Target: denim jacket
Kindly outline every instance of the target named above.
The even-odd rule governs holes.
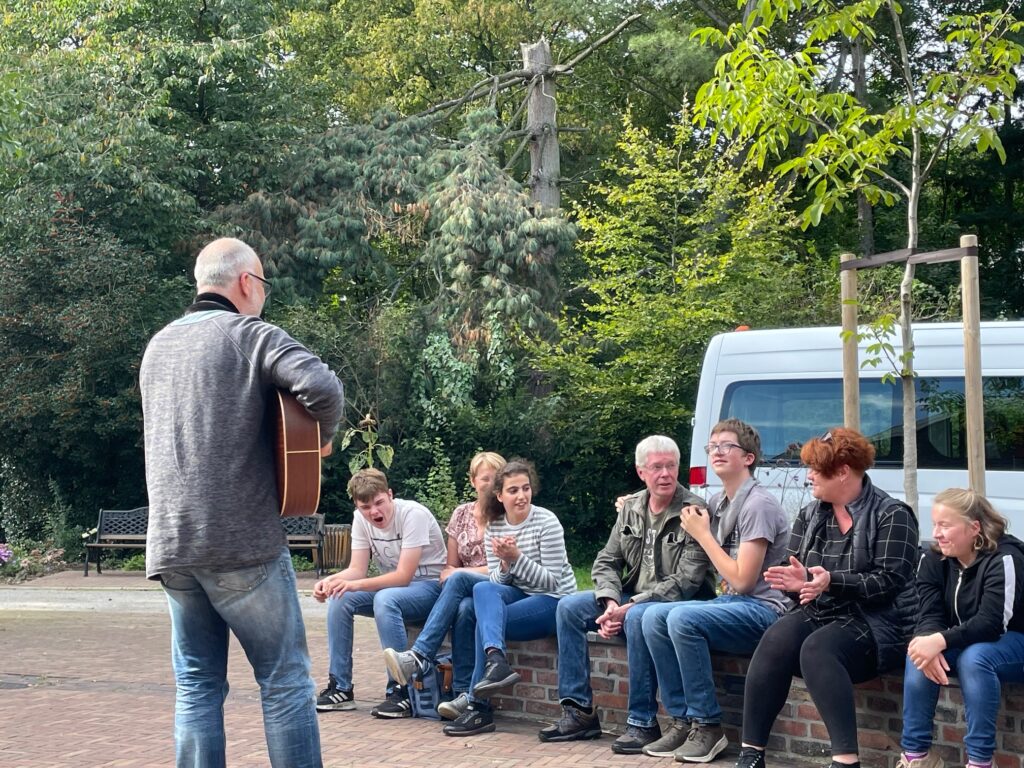
[[[632,595],[632,602],[661,601],[679,601],[693,598],[708,599],[714,596],[714,574],[709,557],[695,539],[682,529],[680,521],[681,508],[691,505],[707,506],[704,501],[679,484],[668,509],[659,515],[654,551],[655,571],[659,582],[654,590]],[[621,604],[624,592],[633,593],[637,583],[642,559],[649,493],[646,489],[627,497],[611,531],[607,543],[598,554],[592,568],[596,599],[610,598]]]

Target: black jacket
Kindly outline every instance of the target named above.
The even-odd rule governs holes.
[[[1024,610],[1020,610],[1024,585],[1024,543],[1008,534],[1001,538],[995,551],[981,553],[970,566],[964,569],[956,558],[948,558],[930,550],[924,555],[919,566],[917,578],[920,606],[915,636],[941,632],[949,649],[960,649],[975,643],[995,641],[1008,630],[1024,633]]]
[[[917,606],[914,572],[919,544],[917,518],[908,505],[873,486],[869,477],[865,475],[860,495],[845,507],[853,519],[853,553],[852,570],[848,572],[831,572],[830,595],[849,600],[852,607],[869,625],[876,648],[879,673],[903,666],[906,644],[912,634]],[[816,500],[802,509],[794,523],[789,551],[806,565],[808,553],[817,539],[824,537],[825,524],[833,514],[832,504]]]

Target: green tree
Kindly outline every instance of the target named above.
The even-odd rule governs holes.
[[[814,225],[853,194],[860,193],[871,203],[905,201],[906,248],[919,247],[919,206],[925,182],[948,146],[975,146],[980,153],[991,149],[1004,156],[997,129],[1005,104],[1012,100],[1016,85],[1015,72],[1024,51],[1016,37],[1024,26],[1012,14],[1013,3],[999,9],[960,14],[955,5],[899,4],[892,0],[863,0],[837,5],[829,0],[759,0],[747,4],[748,17],[725,30],[705,28],[698,33],[703,41],[729,50],[720,57],[714,78],[699,90],[694,110],[698,124],[742,144],[748,163],[784,179],[789,173],[806,181],[809,203],[803,213],[804,226]],[[917,509],[917,456],[912,334],[914,265],[908,262],[900,290],[900,324],[904,353],[899,365],[903,396],[905,491],[908,504]],[[831,62],[847,60],[837,54],[855,42],[868,47],[874,75],[894,84],[881,103],[839,86],[847,73]],[[779,33],[785,28],[794,34],[788,48],[779,46]]]
[[[536,362],[549,379],[559,409],[554,428],[559,437],[557,452],[567,471],[575,530],[605,530],[590,515],[609,510],[608,500],[636,481],[632,468],[632,448],[640,437],[655,432],[673,436],[685,446],[703,351],[712,335],[739,325],[774,326],[821,320],[822,296],[836,296],[836,279],[814,274],[816,294],[811,292],[812,275],[798,252],[793,237],[795,222],[785,208],[785,197],[770,184],[752,183],[736,169],[731,156],[720,156],[695,142],[686,117],[664,141],[626,122],[619,145],[619,157],[607,165],[617,180],[595,184],[575,212],[583,237],[579,245],[589,272],[576,289],[583,298],[563,316],[561,340],[542,347]]]
[[[184,280],[166,281],[156,275],[154,258],[128,247],[89,220],[89,216],[68,197],[49,201],[29,200],[17,208],[9,208],[0,229],[0,349],[0,375],[10,388],[0,407],[5,439],[0,455],[4,478],[34,478],[29,487],[42,501],[34,505],[19,505],[18,499],[5,495],[4,525],[16,530],[35,531],[48,512],[46,505],[69,499],[74,512],[71,524],[90,525],[99,506],[141,503],[144,496],[140,403],[137,388],[137,367],[153,327],[171,318],[189,294]],[[38,515],[40,520],[11,521],[14,507],[20,515]],[[49,477],[53,494],[44,492]]]

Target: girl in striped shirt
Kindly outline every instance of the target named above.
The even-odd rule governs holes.
[[[469,708],[453,722],[445,726],[444,733],[450,736],[469,736],[493,731],[495,727],[489,699],[490,695],[519,681],[520,677],[509,665],[505,655],[506,640],[533,640],[556,635],[556,607],[560,598],[576,591],[575,576],[567,558],[562,526],[552,511],[532,504],[533,493],[539,487],[536,472],[531,462],[514,458],[497,472],[486,510],[488,521],[484,541],[490,579],[475,585],[473,595],[476,618],[476,660],[471,687]]]

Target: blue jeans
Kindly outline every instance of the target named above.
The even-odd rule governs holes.
[[[764,632],[779,618],[779,614],[764,602],[745,595],[723,595],[712,600],[663,603],[645,613],[643,619],[643,634],[656,668],[658,684],[666,710],[675,718],[683,718],[703,724],[721,724],[722,712],[716,695],[710,656],[711,651],[735,654],[749,654],[754,651]]]
[[[967,731],[964,740],[969,760],[983,762],[991,759],[995,750],[997,718],[1001,700],[1001,682],[1024,682],[1024,634],[1010,631],[994,642],[973,644],[964,649],[946,650],[942,654],[960,681],[966,713]],[[902,749],[908,752],[928,752],[932,743],[933,719],[940,688],[915,667],[908,657],[905,664],[904,683]]]
[[[530,595],[516,587],[495,583],[488,580],[479,582],[473,587],[473,598],[476,621],[475,665],[473,671],[470,690],[482,679],[486,660],[486,651],[490,648],[506,651],[506,641],[534,640],[554,635],[556,631],[556,610],[560,599],[547,595]],[[470,695],[472,701],[484,701]]]
[[[260,687],[265,733],[271,764],[275,768],[320,768],[322,764],[311,665],[290,554],[286,548],[277,559],[229,572],[205,568],[192,568],[160,574],[170,611],[172,658],[177,690],[175,714],[176,765],[180,768],[223,768],[225,764],[225,737],[222,706],[228,692],[227,674],[229,631],[238,638]]]
[[[408,638],[405,626],[406,621],[422,622],[429,614],[442,589],[439,582],[435,579],[415,581],[404,587],[395,587],[372,591],[348,592],[338,598],[329,598],[327,620],[329,663],[329,671],[336,679],[338,687],[343,690],[352,690],[352,656],[355,615],[374,616],[382,648],[407,650]],[[389,678],[386,693],[391,693],[396,683]]]
[[[589,708],[594,701],[590,682],[590,661],[586,633],[597,629],[596,619],[605,610],[597,603],[594,591],[584,591],[563,598],[559,604],[557,614],[559,697],[563,702],[570,700],[581,706]],[[626,612],[622,633],[625,637],[629,672],[628,715],[627,724],[649,728],[655,724],[657,711],[655,666],[642,634],[642,618],[652,607],[676,603],[643,602],[634,605]],[[623,601],[631,595],[623,594]]]
[[[441,592],[412,648],[424,658],[434,659],[447,633],[451,629],[452,658],[453,662],[453,687],[456,693],[467,692],[469,688],[475,659],[475,648],[474,644],[476,620],[472,595],[475,584],[487,580],[489,575],[473,571],[457,570],[441,584]]]

